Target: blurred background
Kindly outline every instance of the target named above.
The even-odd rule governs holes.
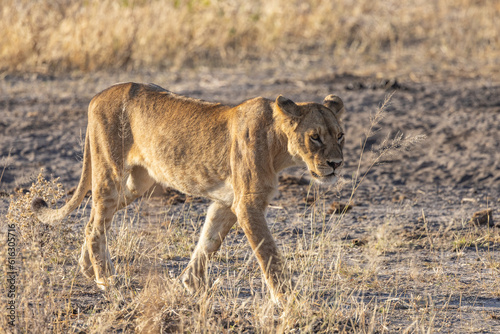
[[[84,0],[2,0],[0,10],[0,73],[23,72],[56,73],[71,71],[124,70],[155,70],[204,67],[229,67],[262,64],[292,68],[307,68],[320,63],[336,73],[348,72],[358,75],[398,76],[412,78],[453,76],[493,76],[498,74],[500,66],[500,2],[496,0],[425,0],[403,1],[342,0],[334,1],[261,0],[251,1],[219,0]]]

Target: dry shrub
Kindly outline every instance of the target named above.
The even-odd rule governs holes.
[[[234,65],[246,61],[269,59],[282,63],[305,64],[309,61],[327,61],[337,69],[362,70],[372,74],[384,72],[411,72],[432,74],[443,70],[455,73],[497,71],[500,57],[500,33],[496,20],[500,15],[500,6],[497,1],[453,0],[421,0],[406,2],[394,0],[379,2],[366,0],[354,1],[347,0],[337,1],[316,0],[307,2],[280,0],[261,0],[248,2],[197,0],[187,1],[129,0],[79,1],[75,0],[53,1],[4,0],[0,9],[0,58],[1,70],[56,72],[76,69],[84,71],[102,69],[212,65]]]
[[[16,194],[11,196],[11,200],[6,217],[9,223],[15,225],[22,248],[29,248],[33,247],[38,250],[43,257],[49,255],[58,255],[64,245],[65,228],[59,224],[54,225],[42,223],[36,218],[31,210],[31,204],[33,199],[38,197],[42,198],[53,207],[64,195],[62,184],[58,183],[58,179],[54,179],[49,181],[44,178],[41,171],[38,176],[36,182],[32,184],[28,191],[24,193],[23,189],[17,190]]]
[[[379,125],[387,113],[387,109],[390,105],[392,97],[395,93],[395,91],[386,96],[383,103],[379,106],[375,113],[370,118],[370,123],[364,134],[364,140],[361,145],[361,151],[358,161],[358,165],[352,181],[352,188],[351,197],[348,203],[352,202],[357,190],[368,174],[374,167],[385,162],[387,159],[391,159],[399,156],[403,153],[409,151],[414,147],[417,146],[426,139],[426,136],[421,134],[405,135],[399,131],[392,139],[389,132],[381,143],[376,147],[372,147],[372,150],[367,152],[367,148],[368,140],[374,137],[378,130]]]
[[[128,316],[135,318],[136,331],[142,333],[171,332],[183,332],[190,328],[194,328],[193,323],[198,319],[194,314],[199,307],[196,303],[195,299],[187,295],[186,291],[177,281],[167,280],[161,280],[156,276],[149,279],[146,283],[144,289],[129,306]]]

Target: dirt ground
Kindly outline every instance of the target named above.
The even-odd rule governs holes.
[[[354,197],[354,207],[339,221],[334,213],[316,225],[303,223],[305,214],[314,205],[330,206],[335,201],[346,202],[351,194],[349,183],[339,194],[334,187],[310,186],[308,172],[298,169],[287,170],[281,175],[280,193],[273,201],[268,217],[278,243],[286,246],[299,237],[305,238],[324,228],[336,228],[339,242],[344,245],[343,260],[347,268],[375,268],[370,280],[360,282],[359,293],[352,298],[391,306],[391,311],[379,331],[397,332],[413,325],[417,308],[433,305],[432,314],[420,314],[434,331],[500,333],[500,247],[499,243],[500,209],[500,82],[479,78],[468,79],[454,78],[437,82],[413,82],[330,74],[327,70],[322,73],[293,73],[275,69],[211,71],[202,69],[196,72],[71,75],[54,77],[41,75],[5,76],[0,82],[0,157],[2,165],[0,212],[3,216],[7,211],[10,195],[17,189],[28,188],[41,168],[61,181],[68,190],[77,185],[81,169],[82,145],[87,121],[86,108],[93,95],[112,84],[125,81],[152,82],[177,93],[198,98],[235,104],[250,97],[261,96],[273,99],[281,94],[295,101],[321,101],[326,95],[334,93],[343,99],[347,112],[344,120],[346,133],[344,178],[349,182],[357,169],[365,132],[373,115],[389,93],[395,91],[385,116],[368,143],[366,157],[380,149],[379,145],[387,135],[425,135],[426,139],[411,149],[385,160],[370,170]],[[468,222],[474,213],[488,208],[493,209],[492,221],[485,224]],[[140,207],[145,212],[159,210],[168,199],[155,197]],[[208,203],[197,199],[189,210],[202,216]],[[171,269],[176,276],[189,259],[182,256]],[[179,200],[169,203],[178,211],[186,205],[183,196],[175,195]],[[243,239],[240,233],[228,237],[227,243]],[[81,306],[97,303],[81,297]]]

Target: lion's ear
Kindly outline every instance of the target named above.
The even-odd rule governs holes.
[[[338,96],[334,95],[329,95],[324,99],[323,104],[325,106],[334,112],[336,116],[340,119],[345,111],[344,105],[343,102]]]
[[[301,110],[300,110],[299,106],[289,99],[286,98],[281,95],[279,95],[276,100],[276,104],[278,107],[278,109],[286,115],[293,118],[297,118],[302,116]]]

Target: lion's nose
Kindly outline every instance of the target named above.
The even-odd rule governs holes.
[[[342,160],[333,160],[331,161],[327,161],[327,164],[335,170],[341,166],[342,164]]]

